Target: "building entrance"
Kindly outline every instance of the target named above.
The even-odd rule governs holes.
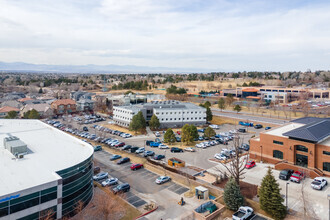
[[[300,154],[296,154],[296,165],[304,167],[308,167],[308,156],[302,155]]]

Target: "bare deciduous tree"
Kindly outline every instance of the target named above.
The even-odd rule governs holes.
[[[216,167],[216,170],[225,175],[226,176],[228,171],[230,176],[232,176],[237,184],[244,178],[243,176],[245,173],[246,165],[248,161],[248,154],[244,155],[246,156],[241,156],[240,154],[240,150],[239,148],[243,142],[243,140],[241,136],[237,134],[236,133],[233,140],[234,148],[235,149],[231,149],[236,153],[234,155],[229,162],[225,163],[220,163],[225,169],[225,171],[221,170],[221,169]]]
[[[304,174],[305,179],[301,181],[300,195],[300,198],[303,210],[303,214],[304,218],[302,218],[307,220],[314,219],[315,219],[316,214],[315,213],[312,202],[308,197],[308,195],[306,192],[306,188],[308,188],[309,190],[310,187],[307,181],[305,180],[308,179],[310,176],[303,170],[299,170],[300,172]],[[309,191],[308,189],[307,191]]]

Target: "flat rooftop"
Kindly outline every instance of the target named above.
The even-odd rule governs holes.
[[[288,136],[284,136],[283,133],[285,133],[294,129],[299,128],[303,126],[304,126],[304,124],[296,123],[289,123],[289,124],[276,128],[272,129],[268,131],[264,132],[263,133],[271,135],[283,137],[287,137]]]
[[[0,119],[0,126],[0,197],[9,194],[60,179],[60,177],[55,172],[75,165],[87,159],[93,154],[93,150],[92,146],[66,133],[38,120],[10,119]],[[10,136],[16,136],[28,146],[28,153],[21,159],[17,159],[7,150],[4,147],[3,139]]]

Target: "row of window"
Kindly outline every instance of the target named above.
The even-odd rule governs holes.
[[[57,199],[57,186],[51,188],[37,192],[8,201],[1,203],[0,213],[0,217],[1,217],[18,212],[43,203],[47,202],[51,200]]]
[[[22,218],[17,219],[19,220],[30,220],[47,219],[56,219],[57,206],[53,206],[53,207],[43,210],[42,211],[31,214]]]
[[[161,121],[178,121],[176,120],[181,121],[181,118],[176,119],[178,118],[165,118],[167,119],[161,118]],[[196,118],[190,117],[192,118],[182,118],[183,122],[185,120],[202,120],[202,117],[194,117]],[[206,117],[203,117],[203,119],[206,119]]]
[[[159,113],[161,112],[156,112],[156,115],[169,115],[167,114],[172,115],[173,112],[173,114],[177,114],[177,113],[181,115],[182,114],[190,114],[188,113],[193,114],[195,114],[193,113],[198,114],[202,114],[202,111],[196,112],[198,111],[192,112],[194,111],[188,112],[190,111],[184,112],[185,111],[181,112],[175,112],[169,111],[171,112],[163,112]]]

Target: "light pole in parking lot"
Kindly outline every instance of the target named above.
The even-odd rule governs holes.
[[[288,211],[288,188],[289,182],[287,182],[286,185],[286,208]],[[329,200],[329,196],[328,194],[328,198]]]

